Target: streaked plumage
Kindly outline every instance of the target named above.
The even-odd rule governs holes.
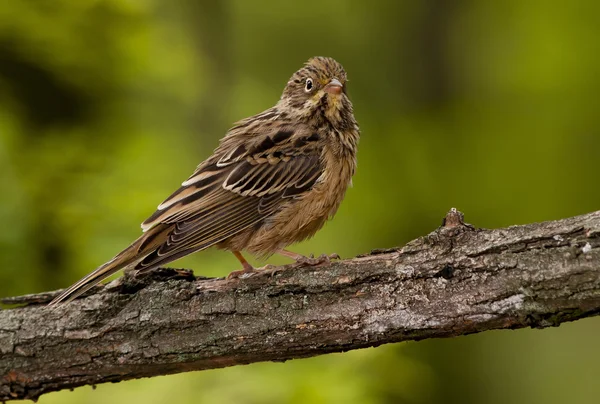
[[[121,269],[149,270],[189,254],[212,246],[233,251],[248,271],[250,267],[238,252],[244,250],[263,258],[279,251],[290,244],[313,236],[338,209],[356,167],[356,149],[359,138],[359,129],[353,115],[353,108],[346,94],[346,74],[342,66],[331,58],[317,57],[312,59],[289,80],[279,101],[274,107],[239,122],[232,127],[211,156],[198,167],[182,186],[158,206],[158,210],[141,225],[145,233],[114,258],[66,290],[50,304],[54,305],[74,299],[108,276]]]

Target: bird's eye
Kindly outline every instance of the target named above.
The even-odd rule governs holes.
[[[313,86],[313,82],[311,78],[307,78],[306,80],[305,87],[305,92],[310,92],[312,90]]]

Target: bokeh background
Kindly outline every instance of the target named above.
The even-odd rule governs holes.
[[[498,227],[572,216],[599,209],[600,114],[597,107],[600,90],[600,3],[595,0],[564,2],[506,0],[502,2],[425,0],[417,2],[383,1],[331,1],[57,0],[49,1],[4,1],[0,6],[0,296],[7,296],[63,288],[108,259],[140,234],[139,225],[214,148],[231,123],[274,105],[288,79],[311,55],[333,56],[345,66],[350,79],[349,90],[362,131],[358,172],[337,217],[312,240],[294,247],[299,253],[339,253],[345,258],[374,249],[401,245],[436,228],[449,207],[458,207],[476,227]],[[39,403],[566,403],[596,403],[600,398],[599,317],[544,330],[495,331],[466,337],[399,344],[278,364],[266,363],[91,387],[44,395]],[[232,254],[208,250],[177,262],[176,266],[193,268],[197,274],[222,277],[239,266]]]

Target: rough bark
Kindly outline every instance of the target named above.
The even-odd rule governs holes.
[[[600,211],[564,220],[493,230],[475,229],[463,223],[461,214],[452,210],[439,229],[400,248],[375,251],[367,255],[315,267],[294,265],[280,267],[242,279],[199,279],[183,272],[163,271],[160,279],[128,279],[95,289],[91,295],[53,310],[43,306],[55,293],[5,299],[5,303],[22,306],[0,311],[0,400],[35,398],[44,393],[78,386],[264,361],[281,361],[408,340],[462,335],[491,329],[556,326],[563,322],[597,314],[600,310]]]

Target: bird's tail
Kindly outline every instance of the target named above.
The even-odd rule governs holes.
[[[134,265],[158,248],[163,241],[160,236],[170,231],[170,227],[160,224],[145,233],[128,247],[117,255],[111,260],[101,266],[65,290],[48,304],[53,307],[68,302],[80,296],[100,282],[120,270]]]

